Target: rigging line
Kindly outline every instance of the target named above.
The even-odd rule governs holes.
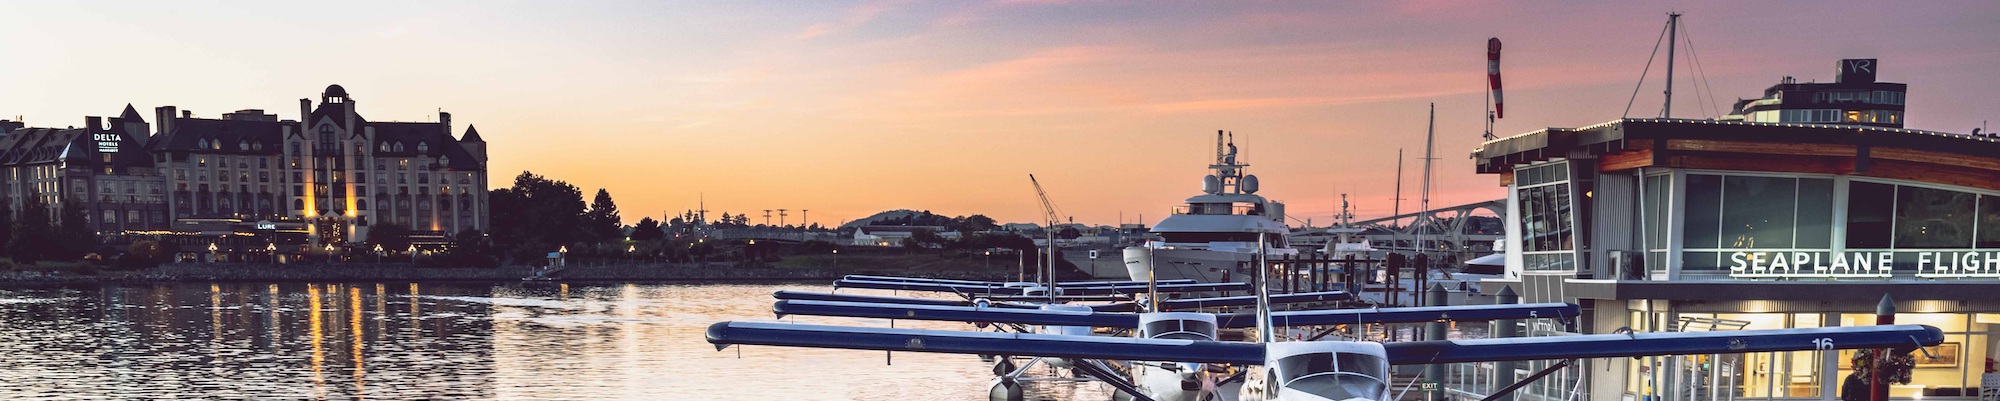
[[[1688,65],[1684,66],[1689,70],[1690,80],[1690,85],[1694,92],[1694,99],[1697,105],[1698,116],[1705,115],[1709,112],[1710,108],[1704,103],[1702,95],[1703,91],[1699,83],[1700,79],[1698,72],[1695,71],[1692,56],[1683,62]],[[1678,33],[1685,33],[1686,27],[1676,27]],[[1683,37],[1677,37],[1677,40],[1684,42],[1687,40]]]
[[[1656,45],[1649,57],[1646,67],[1642,70],[1642,74],[1638,82],[1621,118],[1628,117],[1631,107],[1636,100],[1636,96],[1643,85],[1644,79],[1648,74],[1652,63],[1658,54],[1659,46],[1664,40],[1667,32],[1667,27],[1663,25],[1661,34],[1656,40]]]
[[[1709,105],[1703,101],[1702,95],[1703,91],[1699,83],[1699,78],[1693,67],[1693,63],[1690,56],[1689,60],[1684,61],[1686,68],[1690,71],[1688,75],[1695,75],[1690,80],[1690,85],[1694,93],[1694,99],[1697,104],[1697,109],[1698,113],[1696,117],[1706,116],[1710,109]]]
[[[1714,97],[1715,92],[1712,88],[1712,81],[1706,77],[1705,70],[1699,61],[1699,57],[1691,41],[1691,36],[1684,24],[1682,27],[1682,37],[1687,39],[1687,43],[1691,57],[1694,61],[1697,74],[1699,75],[1703,85],[1708,86],[1707,92],[1708,92],[1711,104],[1716,105],[1718,116],[1727,113],[1732,110],[1724,110]]]

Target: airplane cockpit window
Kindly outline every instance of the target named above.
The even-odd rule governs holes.
[[[1146,323],[1145,331],[1150,338],[1196,340],[1214,340],[1213,335],[1215,329],[1212,323],[1196,320],[1163,320]]]
[[[1319,353],[1290,356],[1279,360],[1277,370],[1280,376],[1276,379],[1283,387],[1336,400],[1363,399],[1375,399],[1387,389],[1387,384],[1375,376],[1381,373],[1385,361],[1377,357],[1363,354],[1337,353]]]

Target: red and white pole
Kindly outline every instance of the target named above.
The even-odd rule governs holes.
[[[1890,362],[1892,349],[1885,348],[1876,350],[1872,363],[1870,386],[1870,401],[1887,401],[1889,390],[1887,384],[1888,380],[1883,374]],[[1876,325],[1894,325],[1896,309],[1893,299],[1889,295],[1885,294],[1877,305],[1876,320]]]

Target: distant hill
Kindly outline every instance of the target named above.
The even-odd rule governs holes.
[[[913,221],[924,220],[923,216],[931,216],[944,217],[932,214],[926,211],[917,211],[905,209],[897,209],[877,213],[868,217],[852,220],[840,226],[841,229],[850,229],[867,225],[927,225],[925,224],[908,224]],[[934,226],[943,224],[930,224]],[[944,218],[947,222],[950,218]]]

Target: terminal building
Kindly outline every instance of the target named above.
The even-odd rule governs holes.
[[[1486,281],[1488,293],[1509,286],[1526,302],[1576,302],[1587,310],[1574,331],[1544,327],[1541,334],[1729,330],[1874,325],[1876,305],[1886,295],[1895,301],[1897,323],[1934,325],[1948,333],[1944,344],[1918,354],[1911,383],[1891,387],[1896,400],[1974,399],[2000,356],[2000,201],[2000,138],[1895,128],[1903,122],[1766,122],[1751,120],[1621,119],[1584,127],[1545,129],[1486,142],[1473,153],[1479,173],[1494,175],[1507,190],[1506,276]],[[1657,358],[1590,359],[1560,376],[1526,388],[1519,398],[1612,400],[1839,399],[1841,382],[1852,370],[1846,353],[1816,351]],[[1783,84],[1773,88],[1789,103],[1801,87]],[[1503,372],[1494,381],[1503,385],[1513,381]]]
[[[150,123],[130,105],[115,118],[85,117],[83,127],[39,128],[15,127],[0,137],[0,185],[15,210],[31,199],[57,208],[72,205],[91,209],[85,214],[99,235],[111,241],[142,237],[177,243],[189,250],[219,246],[202,257],[251,261],[312,252],[340,252],[367,239],[369,228],[387,224],[407,226],[417,242],[438,242],[460,231],[489,229],[485,141],[471,125],[455,133],[450,114],[439,112],[435,122],[370,121],[359,114],[356,101],[339,84],[326,87],[316,106],[311,99],[301,99],[298,121],[252,109],[223,114],[220,118],[199,118],[174,106],[158,107]]]
[[[1840,59],[1835,81],[1831,83],[1797,83],[1793,77],[1783,77],[1780,83],[1767,88],[1760,99],[1739,99],[1730,114],[1723,116],[1721,120],[1730,121],[1840,124],[1892,128],[1904,128],[1906,83],[1877,82],[1877,59]]]

